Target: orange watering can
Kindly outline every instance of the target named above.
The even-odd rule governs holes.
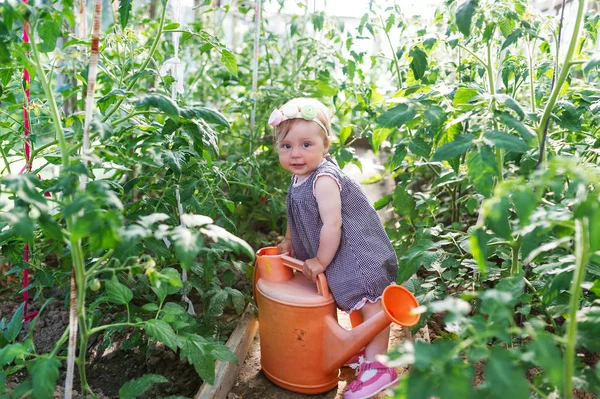
[[[301,273],[303,262],[285,255],[278,255],[276,246],[259,249],[256,255],[256,266],[254,274],[254,292],[259,311],[259,326],[262,370],[271,381],[288,390],[308,394],[324,393],[338,385],[339,368],[392,322],[405,326],[411,326],[417,323],[420,316],[412,311],[419,306],[414,296],[406,289],[398,285],[391,285],[384,290],[382,301],[384,310],[351,330],[346,330],[338,324],[336,306],[323,274],[318,274],[316,285]]]

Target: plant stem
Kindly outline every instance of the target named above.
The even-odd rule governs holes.
[[[167,6],[166,8],[166,4],[162,9],[161,18],[159,23],[159,27],[147,57],[143,63],[139,70],[144,71],[152,58],[162,35],[165,19]],[[105,122],[117,111],[124,100],[124,98],[120,98],[117,102],[107,113],[102,120],[102,122]],[[130,91],[133,87],[137,81],[139,77],[134,75],[131,80],[126,89],[126,91]]]
[[[471,55],[480,63],[487,69],[488,67],[487,63],[482,60],[479,56],[472,51],[466,47],[460,44],[458,44],[458,47],[466,51]]]
[[[121,323],[118,323],[108,324],[96,327],[89,330],[88,332],[90,336],[101,331],[109,328],[118,327],[123,327],[127,326],[132,327],[141,327],[143,323],[136,323],[125,322]]]
[[[533,68],[533,56],[531,48],[535,44],[535,40],[534,39],[534,43],[528,43],[528,57],[529,67],[530,89],[530,99],[532,112],[536,113],[536,102],[534,85]]]
[[[491,53],[491,39],[487,44],[487,62],[486,67],[488,79],[489,87],[489,91],[492,96],[492,100],[491,107],[492,111],[495,111],[495,96],[496,92],[495,90],[494,73],[492,64]],[[495,153],[496,151],[496,161],[498,172],[498,177],[497,184],[503,180],[503,158],[502,149],[497,147]],[[493,119],[493,123],[495,130],[498,130],[498,123],[494,117]],[[493,31],[492,37],[494,33]]]
[[[512,261],[510,270],[510,274],[511,276],[515,275],[519,273],[519,264],[518,260],[519,256],[519,252],[521,247],[521,239],[514,241],[510,244],[511,249]]]
[[[382,29],[384,30],[388,43],[392,52],[393,58],[394,63],[397,75],[398,85],[398,89],[399,91],[402,87],[402,79],[397,56],[389,35],[385,28],[385,24],[381,15],[379,17],[381,21],[382,25]]]
[[[30,45],[34,59],[35,68],[48,101],[54,125],[58,143],[61,150],[62,167],[65,169],[69,166],[70,161],[68,148],[66,143],[64,131],[61,124],[59,111],[52,91],[44,73],[35,38],[37,23],[36,21],[30,34]],[[79,241],[70,238],[70,246],[72,254],[73,264],[73,271],[75,275],[77,294],[78,309],[70,309],[70,313],[77,311],[80,321],[83,321],[80,332],[81,340],[86,340],[86,330],[84,310],[85,298],[85,269],[83,257],[83,252]],[[82,386],[87,386],[85,375],[85,351],[79,354],[79,361],[80,378]],[[74,216],[66,217],[67,231],[72,231],[72,227],[75,223]],[[70,387],[72,387],[72,373],[70,382],[67,377],[65,393],[70,398]],[[70,359],[75,352],[71,342],[77,339],[70,340],[69,345]],[[66,197],[64,202],[68,205],[71,201],[71,197]],[[67,360],[67,370],[72,367]],[[76,326],[72,331],[70,328],[70,334],[77,330]]]
[[[6,155],[4,150],[4,146],[0,145],[0,152],[4,161],[5,165],[5,170],[7,170],[8,174],[11,174],[10,163],[9,163]]]
[[[61,123],[59,111],[53,94],[44,72],[37,47],[35,35],[37,22],[36,21],[31,32],[29,32],[31,53],[32,53],[37,74],[48,101],[58,142],[61,149],[61,154],[62,166],[65,168],[69,166],[69,154],[68,154],[64,131]]]
[[[571,39],[560,74],[548,101],[545,106],[544,111],[537,130],[538,138],[541,146],[542,142],[544,128],[548,119],[550,118],[552,109],[555,103],[570,69],[572,56],[573,57],[578,38],[581,22],[584,14],[585,4],[585,0],[578,0],[578,9]]]
[[[571,292],[565,352],[564,375],[564,390],[563,394],[565,398],[569,399],[573,398],[573,391],[572,378],[574,373],[577,327],[577,313],[580,303],[580,298],[582,290],[581,286],[585,275],[589,257],[589,220],[585,218],[575,220],[575,253],[576,259],[574,272],[570,292]]]

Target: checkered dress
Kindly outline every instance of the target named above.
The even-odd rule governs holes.
[[[314,193],[314,186],[319,176],[328,175],[336,180],[340,188],[342,224],[342,232],[340,245],[331,263],[326,267],[325,274],[330,290],[339,308],[347,312],[359,309],[368,301],[373,302],[380,298],[384,289],[396,281],[398,263],[396,255],[377,215],[359,184],[344,174],[335,163],[328,158],[303,182],[296,185],[294,176],[287,197],[287,211],[295,257],[301,261],[316,257],[319,245],[321,229],[323,225]]]

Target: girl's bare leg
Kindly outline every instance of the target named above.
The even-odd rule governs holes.
[[[390,331],[390,327],[389,326],[375,336],[372,341],[367,344],[365,348],[365,360],[370,361],[374,361],[377,354],[387,354]],[[365,321],[376,315],[378,313],[383,310],[381,300],[374,303],[367,302],[361,310],[361,312]]]

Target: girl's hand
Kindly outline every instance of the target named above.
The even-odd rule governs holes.
[[[289,238],[285,238],[281,243],[277,245],[278,254],[282,254],[287,253],[289,256],[294,257],[294,253],[293,249],[292,240]]]
[[[303,274],[308,278],[316,283],[317,275],[324,272],[326,267],[321,264],[317,258],[312,258],[305,261],[303,267]]]

